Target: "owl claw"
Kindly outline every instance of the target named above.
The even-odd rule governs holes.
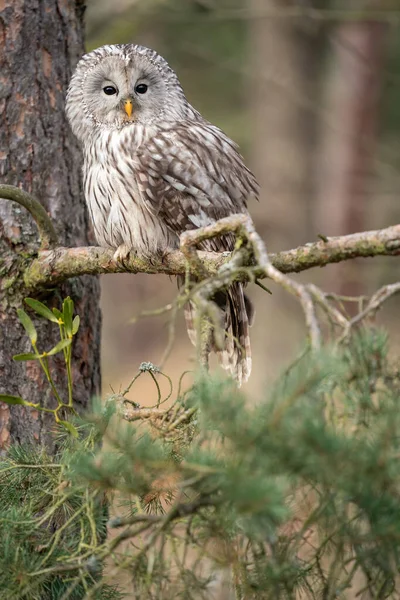
[[[126,244],[121,244],[117,249],[114,254],[114,260],[121,263],[125,266],[130,254],[132,249]]]

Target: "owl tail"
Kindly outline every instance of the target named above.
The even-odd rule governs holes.
[[[237,381],[239,386],[249,378],[252,365],[249,329],[253,322],[254,312],[252,303],[244,293],[242,283],[235,282],[226,292],[219,292],[213,299],[221,311],[221,324],[225,332],[224,344],[223,348],[217,348],[213,335],[211,335],[210,350],[214,350],[217,354],[222,367],[228,371]],[[185,315],[188,334],[192,343],[196,345],[197,338],[196,317],[196,306],[192,303],[188,303],[185,307]]]

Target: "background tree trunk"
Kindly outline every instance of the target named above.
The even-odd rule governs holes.
[[[313,27],[313,23],[285,18],[283,11],[292,3],[278,0],[247,0],[252,15],[250,32],[251,36],[252,83],[253,149],[253,166],[261,187],[261,202],[257,205],[251,204],[251,212],[270,252],[294,247],[316,237],[312,229],[312,212],[315,193],[315,148],[319,125],[317,106],[319,97],[321,56],[323,48],[323,37],[318,27]],[[304,335],[302,319],[294,300],[281,290],[272,286],[273,295],[266,298],[265,293],[252,291],[257,309],[257,323],[264,323],[265,331],[254,328],[252,333],[254,352],[254,376],[264,380],[266,369],[271,377],[285,363]],[[272,17],[267,14],[274,12],[277,16]]]
[[[0,0],[0,182],[21,186],[40,200],[55,223],[61,245],[88,245],[89,224],[81,189],[80,174],[81,156],[68,126],[64,112],[65,93],[73,68],[83,52],[83,19],[84,5],[81,0]],[[16,317],[16,308],[21,305],[21,298],[15,291],[13,276],[16,262],[38,244],[37,231],[30,215],[23,209],[10,201],[0,200],[0,393],[11,393],[46,406],[53,403],[52,395],[37,362],[17,363],[12,362],[13,354],[28,351],[29,343]],[[61,299],[70,294],[81,317],[81,328],[75,345],[73,361],[74,399],[78,408],[87,405],[89,398],[100,389],[100,334],[99,285],[97,279],[86,277],[71,282],[46,296],[46,304],[59,306]],[[34,441],[51,444],[51,427],[55,422],[43,414],[17,406],[11,407],[0,403],[0,448],[4,449],[12,442]],[[50,349],[59,338],[57,328],[41,320],[34,320],[43,349]],[[65,373],[60,361],[55,360],[55,378],[60,392],[65,393]]]
[[[375,157],[379,131],[380,105],[383,88],[385,57],[388,33],[388,24],[370,21],[361,21],[353,23],[339,23],[332,34],[332,66],[327,88],[326,111],[330,118],[323,129],[319,168],[319,196],[315,211],[316,229],[328,236],[344,235],[369,228],[368,217]],[[344,295],[360,295],[366,293],[366,266],[354,260],[351,264],[332,266],[324,278],[324,284],[328,289]]]

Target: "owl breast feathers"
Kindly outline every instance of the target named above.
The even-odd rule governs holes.
[[[245,165],[236,145],[222,131],[205,120],[187,101],[177,76],[162,57],[152,50],[136,45],[103,46],[84,56],[79,63],[69,86],[66,110],[73,131],[82,144],[84,159],[83,171],[85,195],[98,243],[116,250],[116,256],[121,257],[132,251],[147,257],[178,247],[180,233],[207,225],[232,214],[247,213],[247,200],[258,195],[258,185],[254,176]],[[248,378],[251,368],[249,327],[253,312],[250,302],[243,292],[243,284],[235,283],[225,292],[220,292],[214,299],[220,308],[226,334],[224,348],[218,352],[222,364],[240,383]],[[234,236],[228,236],[205,241],[198,245],[200,249],[219,252],[234,250]],[[195,343],[196,307],[190,302],[185,309],[189,337]]]

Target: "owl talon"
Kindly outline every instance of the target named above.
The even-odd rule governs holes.
[[[125,244],[121,244],[117,249],[114,254],[114,260],[121,263],[122,263],[125,267],[132,249],[127,245]]]
[[[160,256],[161,262],[166,262],[172,252],[174,252],[175,248],[168,247],[160,253]]]

